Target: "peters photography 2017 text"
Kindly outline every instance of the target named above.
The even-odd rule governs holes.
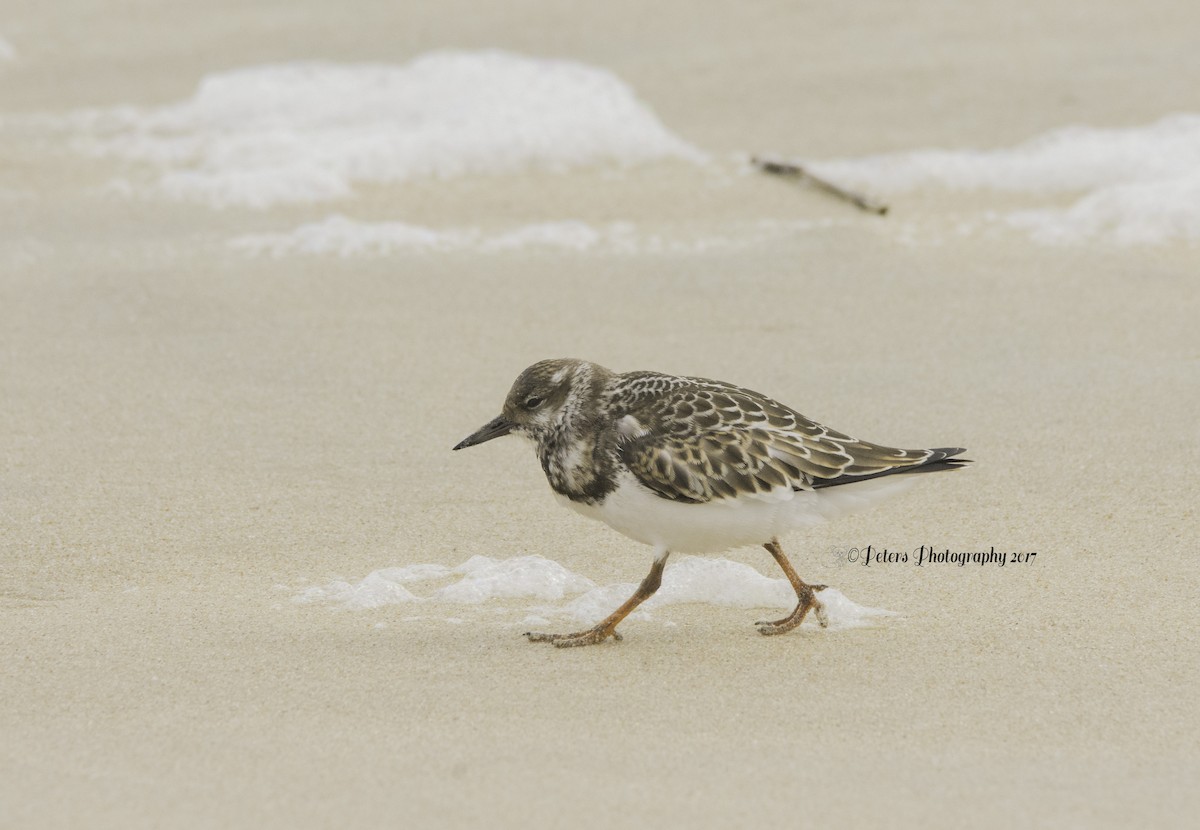
[[[845,547],[834,547],[831,552],[838,562],[867,566],[906,564],[920,567],[944,565],[961,567],[972,566],[988,566],[999,567],[1034,564],[1038,555],[1037,551],[1002,550],[990,545],[987,549],[958,550],[945,546],[926,544],[908,548],[898,548],[869,544],[865,546]]]

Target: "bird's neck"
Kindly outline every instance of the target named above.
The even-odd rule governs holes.
[[[607,380],[600,373],[611,374],[601,368],[588,366],[587,371],[576,377],[573,390],[554,423],[536,439],[539,458],[551,487],[557,492],[574,501],[597,503],[615,488],[614,471],[606,443],[607,430],[603,428],[600,404],[602,387]]]

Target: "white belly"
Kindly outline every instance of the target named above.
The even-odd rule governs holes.
[[[700,504],[680,503],[663,498],[642,485],[630,473],[624,473],[615,491],[600,505],[587,505],[559,497],[580,514],[602,521],[630,538],[663,550],[686,553],[715,553],[738,547],[763,544],[792,530],[816,524],[874,504],[911,486],[913,476],[892,476],[815,491],[780,490],[765,496],[722,500]]]

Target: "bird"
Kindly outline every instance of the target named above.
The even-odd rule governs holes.
[[[821,626],[829,625],[826,611],[817,594],[827,586],[804,583],[784,553],[780,536],[871,504],[907,488],[916,473],[954,470],[968,463],[963,448],[900,449],[860,440],[822,425],[763,394],[727,382],[648,371],[615,372],[585,359],[562,358],[538,361],[519,373],[498,415],[453,447],[456,451],[512,434],[530,439],[552,491],[568,507],[654,549],[653,567],[628,600],[592,628],[570,634],[525,632],[527,639],[569,648],[622,639],[616,625],[659,589],[670,553],[717,553],[741,547],[762,545],[780,566],[798,597],[795,609],[782,619],[756,622],[760,634],[779,635],[797,628],[811,610]]]

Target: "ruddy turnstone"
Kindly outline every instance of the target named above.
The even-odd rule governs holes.
[[[652,568],[633,595],[610,615],[591,629],[571,634],[526,633],[529,640],[568,648],[621,638],[615,626],[660,587],[664,565],[671,552],[713,553],[750,545],[763,545],[783,570],[799,598],[795,610],[783,619],[755,623],[763,635],[781,634],[796,628],[811,609],[824,627],[826,612],[815,594],[827,586],[806,584],[796,573],[779,544],[780,535],[874,503],[912,483],[911,473],[954,469],[967,461],[954,458],[963,448],[897,449],[859,440],[820,425],[767,396],[726,382],[643,371],[618,374],[596,364],[576,359],[552,359],[529,366],[515,381],[499,415],[455,446],[456,451],[516,432],[532,440],[551,488],[565,504],[656,550]]]

